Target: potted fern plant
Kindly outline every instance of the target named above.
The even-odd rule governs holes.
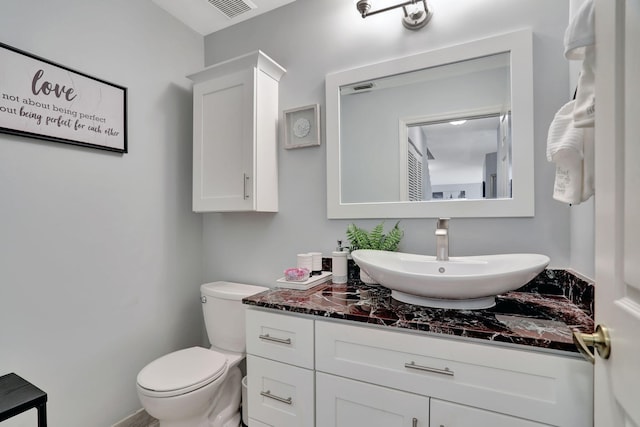
[[[347,228],[346,235],[350,243],[351,252],[358,249],[368,249],[390,251],[397,251],[400,242],[404,234],[403,230],[399,228],[399,220],[395,225],[388,233],[384,234],[384,221],[377,225],[370,231],[358,227],[354,224],[350,224]],[[361,269],[360,272],[360,280],[365,283],[374,284],[375,282],[368,274]]]

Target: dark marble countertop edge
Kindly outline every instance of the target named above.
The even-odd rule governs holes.
[[[580,357],[573,342],[565,336],[561,339],[528,336],[511,330],[496,319],[500,316],[523,316],[518,319],[528,319],[526,313],[517,312],[517,306],[538,305],[546,311],[542,318],[530,317],[534,321],[558,321],[550,314],[560,306],[571,312],[570,319],[576,322],[564,321],[563,328],[577,329],[583,332],[593,332],[593,281],[577,274],[571,270],[555,269],[547,269],[526,285],[516,291],[497,297],[505,304],[515,304],[516,311],[486,311],[486,315],[495,317],[492,322],[475,327],[469,324],[457,325],[451,320],[465,315],[454,311],[437,312],[432,316],[435,320],[422,320],[399,315],[395,318],[374,313],[359,312],[354,314],[345,309],[330,306],[316,307],[310,304],[288,300],[269,301],[269,298],[251,297],[243,299],[244,304],[255,306],[265,309],[291,313],[318,318],[342,321],[363,326],[379,327],[411,333],[426,334],[436,337],[467,340],[475,343],[504,346],[529,351],[543,352],[572,357]],[[293,292],[295,296],[306,297],[313,295],[320,295],[333,284],[324,284],[302,292],[275,288],[258,295],[275,295],[279,292]],[[382,287],[365,285],[357,280],[351,279],[349,285],[358,292],[365,289],[377,289]],[[406,304],[404,310],[406,315]]]
[[[317,320],[330,320],[352,325],[396,331],[403,333],[411,333],[423,336],[460,341],[483,345],[489,345],[524,351],[530,351],[554,355],[581,359],[582,357],[573,344],[556,342],[553,346],[547,346],[551,343],[546,340],[514,336],[508,336],[480,331],[474,331],[463,328],[436,328],[439,330],[432,330],[428,324],[411,324],[413,327],[386,324],[382,321],[374,321],[362,322],[355,316],[337,312],[328,312],[320,310],[307,310],[300,308],[285,308],[278,304],[258,303],[251,301],[245,301],[244,304],[268,311],[276,311]]]

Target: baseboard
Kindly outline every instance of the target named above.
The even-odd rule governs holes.
[[[157,427],[159,424],[158,420],[150,416],[144,409],[140,409],[140,410],[111,426],[112,427]]]

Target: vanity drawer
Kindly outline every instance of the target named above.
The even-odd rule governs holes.
[[[287,315],[276,314],[249,308],[246,313],[246,325],[247,353],[290,364],[310,369],[314,369],[314,333],[313,320]]]
[[[313,371],[253,356],[248,354],[247,359],[248,393],[248,412],[251,419],[269,425],[280,427],[287,427],[291,426],[306,427],[314,425],[314,394],[315,384]]]
[[[353,326],[335,322],[316,321],[316,370],[384,386],[538,421],[554,425],[582,427],[592,425],[592,414],[581,411],[579,407],[590,407],[593,388],[591,366],[580,359],[459,341],[399,331],[390,331],[369,327]],[[568,384],[574,384],[570,391]]]

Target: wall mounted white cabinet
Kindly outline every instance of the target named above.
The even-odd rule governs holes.
[[[277,141],[278,105],[278,90],[279,80],[285,70],[260,50],[209,67],[202,71],[188,76],[193,82],[193,211],[199,212],[252,211],[276,212],[278,207]]]
[[[541,426],[583,427],[593,425],[593,366],[580,358],[528,350],[524,347],[510,348],[476,342],[456,340],[392,329],[376,328],[250,309],[247,313],[247,338],[249,389],[249,417],[267,425],[286,426],[349,427],[359,425],[374,427],[475,427],[480,426],[503,427],[536,427]],[[280,398],[291,399],[304,410],[304,418],[298,415],[281,418],[293,405],[272,399],[268,394],[277,389]],[[315,401],[315,418],[309,418],[313,407]]]

